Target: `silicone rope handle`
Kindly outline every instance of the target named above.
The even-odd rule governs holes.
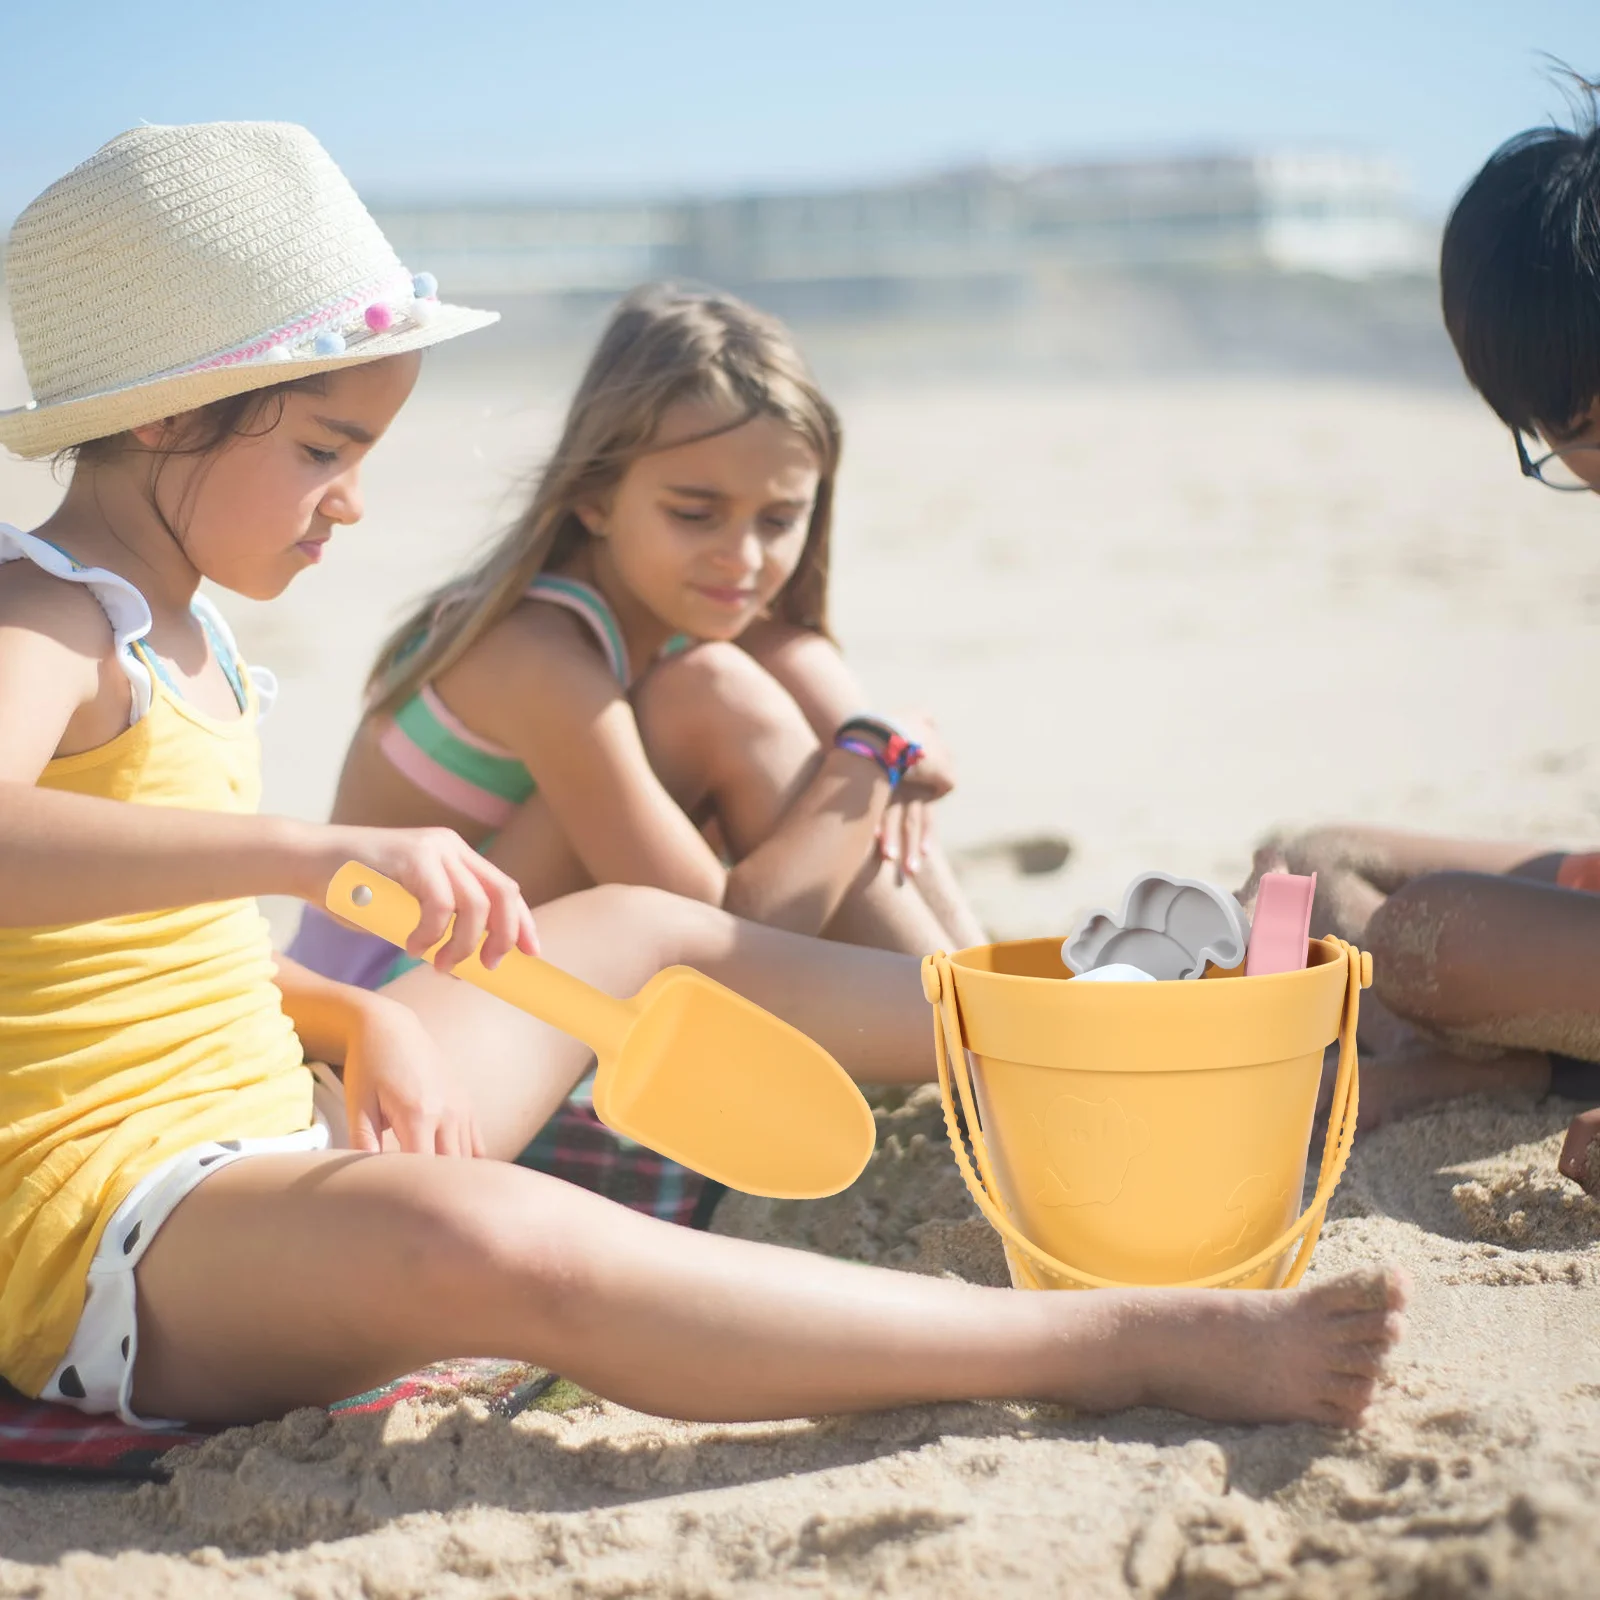
[[[941,950],[922,963],[923,989],[933,1008],[936,1059],[947,1132],[958,1168],[982,1214],[1010,1245],[1039,1267],[1085,1288],[1154,1287],[1104,1278],[1076,1269],[1033,1244],[1006,1216],[979,1120],[962,1033],[958,998],[949,957]],[[1343,1175],[1353,1145],[1359,1102],[1359,1067],[1356,1042],[1360,990],[1371,983],[1371,957],[1340,939],[1329,939],[1346,953],[1347,983],[1340,1032],[1340,1056],[1317,1188],[1310,1204],[1276,1239],[1241,1265],[1212,1275],[1162,1287],[1221,1288],[1237,1283],[1286,1253],[1300,1239],[1300,1247],[1281,1288],[1294,1287],[1305,1273],[1325,1219],[1326,1209]],[[954,1111],[958,1093],[977,1165],[968,1156]]]

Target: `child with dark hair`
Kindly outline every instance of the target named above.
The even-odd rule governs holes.
[[[1362,1035],[1378,1069],[1363,1081],[1363,1122],[1450,1096],[1476,1092],[1553,1092],[1600,1101],[1600,854],[1551,853],[1528,843],[1450,840],[1362,827],[1337,827],[1270,842],[1258,851],[1248,897],[1263,870],[1318,873],[1315,932],[1333,931],[1373,951],[1378,1004],[1363,1004]],[[1521,133],[1497,149],[1460,198],[1444,232],[1441,263],[1443,317],[1468,379],[1508,427],[1522,475],[1558,492],[1600,492],[1600,86],[1581,84],[1584,112],[1575,131],[1550,126]],[[1600,1193],[1599,1107],[1574,1118],[1559,1161],[1563,1173]]]

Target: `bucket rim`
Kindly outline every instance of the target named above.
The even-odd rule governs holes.
[[[1067,1045],[1078,1060],[1113,1059],[1124,1072],[1198,1071],[1292,1060],[1324,1049],[1336,1036],[1346,981],[1346,952],[1334,941],[1321,941],[1303,970],[1245,981],[1179,980],[1149,983],[1075,985],[1050,939],[971,947],[965,961],[946,956],[930,958],[959,998],[963,1044],[979,1057],[1038,1067],[1070,1065],[1060,1054]]]
[[[1010,940],[998,940],[948,953],[946,959],[963,974],[1006,984],[1048,982],[1070,983],[1078,976],[1062,963],[1062,977],[998,971],[967,959],[983,952],[1037,946],[1050,946],[1058,942],[1046,936]],[[1285,972],[1249,975],[1248,981],[1255,985],[1274,981],[1282,986],[1308,977],[1345,961],[1344,949],[1333,938],[1315,938],[1308,941],[1310,949],[1321,959],[1309,960],[1304,968]],[[1206,990],[1221,979],[1246,978],[1242,963],[1237,968],[1212,970],[1196,979],[1164,981],[1159,985],[1164,991],[1181,985],[1184,989]]]

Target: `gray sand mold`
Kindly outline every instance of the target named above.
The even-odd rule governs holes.
[[[1062,960],[1076,975],[1112,965],[1134,965],[1160,980],[1198,978],[1210,961],[1225,969],[1237,967],[1245,958],[1250,928],[1249,918],[1231,894],[1207,883],[1149,870],[1137,876],[1124,891],[1118,912],[1095,911],[1083,918],[1062,946]]]

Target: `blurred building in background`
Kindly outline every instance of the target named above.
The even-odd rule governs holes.
[[[373,207],[404,260],[425,263],[455,295],[506,296],[618,292],[644,280],[672,278],[709,282],[769,299],[808,285],[814,303],[868,301],[981,284],[1006,299],[1065,275],[1122,268],[1238,269],[1310,273],[1353,279],[1430,269],[1437,233],[1419,217],[1398,171],[1381,159],[1334,154],[1196,157],[1013,169],[981,167],[899,184],[841,190],[650,202],[398,203]]]
[[[450,299],[496,308],[504,318],[492,341],[460,341],[431,354],[430,367],[466,372],[487,363],[540,361],[536,370],[557,387],[575,375],[615,297],[648,280],[676,279],[731,290],[789,321],[828,382],[963,376],[1096,379],[1134,374],[1279,373],[1459,385],[1459,369],[1440,322],[1435,267],[1438,227],[1420,213],[1393,165],[1378,159],[1331,152],[974,168],[901,183],[832,190],[634,201],[367,197],[404,261],[435,274]],[[0,404],[26,399],[9,337],[0,282]]]

